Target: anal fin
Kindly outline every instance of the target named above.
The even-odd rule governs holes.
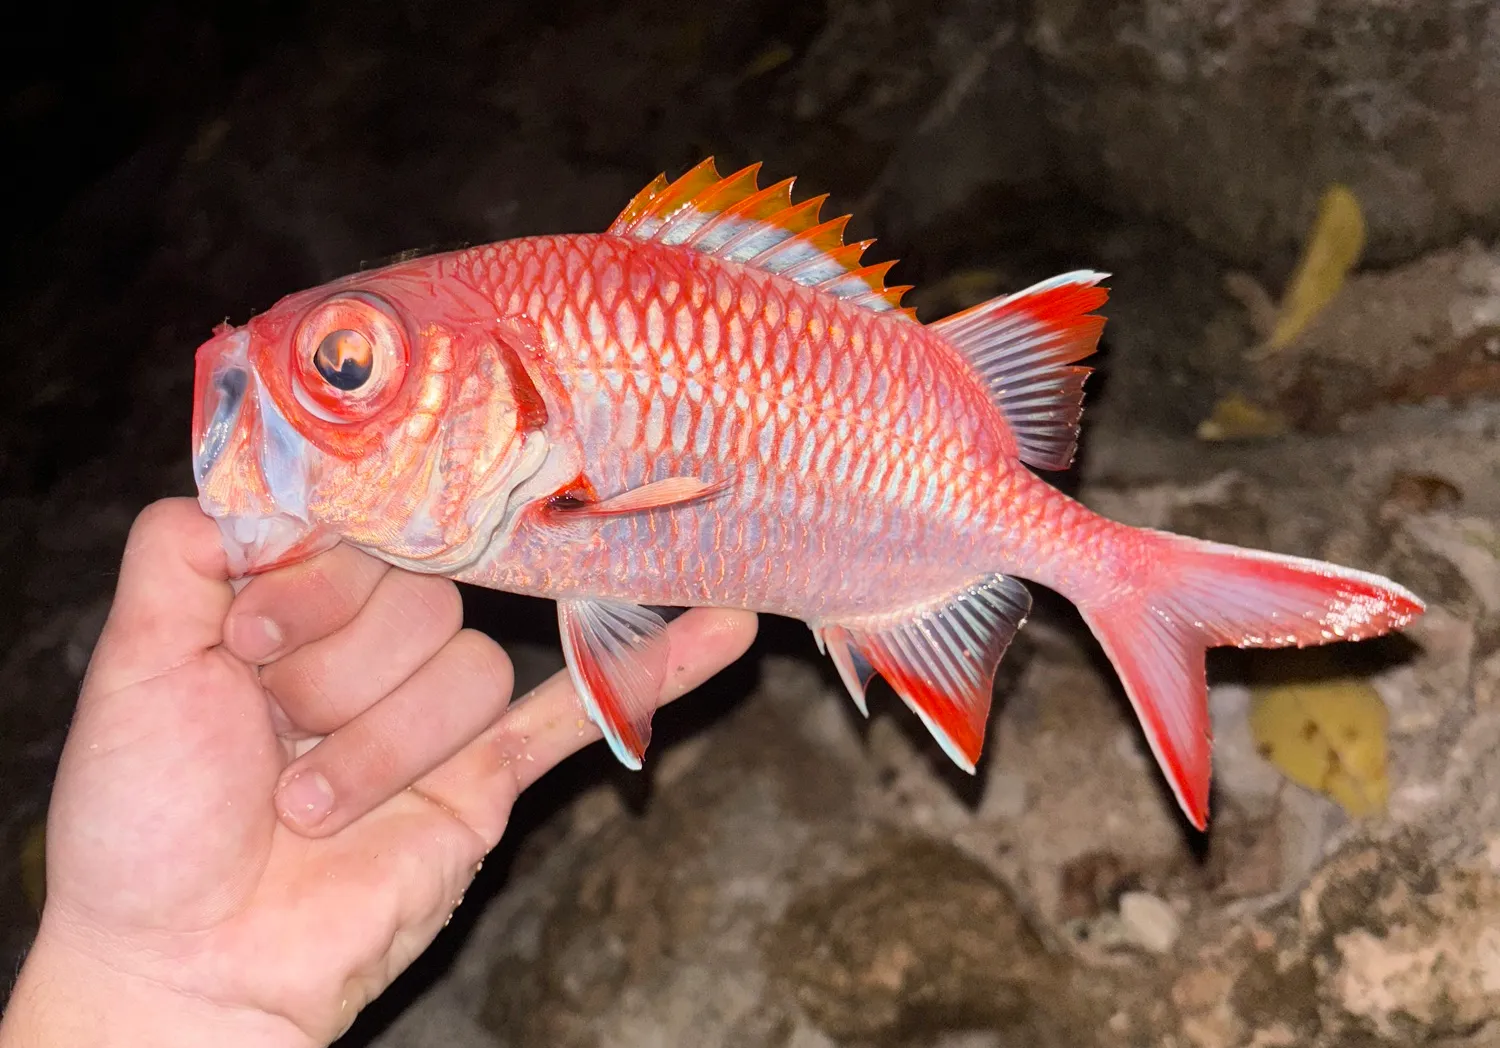
[[[666,674],[668,650],[665,622],[656,611],[616,600],[559,600],[558,606],[559,625],[563,649],[571,680],[591,721],[598,726],[616,757],[627,767],[639,771],[651,734],[651,721]]]
[[[994,677],[1000,661],[1029,612],[1032,597],[1021,582],[1006,575],[990,575],[942,602],[913,611],[818,627],[815,632],[820,646],[825,645],[858,708],[866,712],[865,689],[874,672],[880,674],[922,721],[949,757],[960,767],[973,774],[981,753],[990,709]]]

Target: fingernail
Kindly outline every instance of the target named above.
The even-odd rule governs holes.
[[[236,630],[236,646],[244,657],[258,662],[267,660],[279,651],[283,642],[283,634],[280,628],[273,620],[260,616],[252,616],[240,620]]]
[[[302,828],[311,829],[322,823],[334,808],[334,796],[330,785],[325,777],[316,771],[296,773],[282,784],[277,792],[279,811],[287,818]]]

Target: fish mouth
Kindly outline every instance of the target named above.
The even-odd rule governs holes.
[[[232,513],[216,517],[231,577],[235,578],[259,574],[302,561],[338,544],[338,537],[286,514],[245,515]]]
[[[249,336],[247,332],[234,332],[214,338],[198,350],[195,381],[193,428],[193,460],[195,481],[201,488],[222,456],[240,419],[250,378],[248,358]]]
[[[192,441],[194,474],[201,509],[217,522],[232,577],[261,573],[311,556],[336,544],[338,539],[313,523],[307,513],[309,482],[306,446],[276,408],[249,362],[250,335],[245,331],[222,332],[201,347],[197,353]]]

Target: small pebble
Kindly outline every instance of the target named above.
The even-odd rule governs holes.
[[[1165,954],[1171,951],[1180,934],[1181,926],[1179,917],[1169,904],[1157,896],[1146,892],[1126,892],[1120,898],[1120,916],[1129,940],[1152,953]]]

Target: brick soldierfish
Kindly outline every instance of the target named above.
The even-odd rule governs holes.
[[[1407,625],[1424,610],[1414,595],[1375,574],[1112,523],[1070,499],[1030,471],[1067,469],[1074,456],[1088,358],[1102,333],[1103,273],[1072,272],[924,325],[883,280],[891,263],[861,264],[868,242],[844,244],[845,217],[820,220],[821,196],[794,204],[790,179],[759,189],[758,164],[722,178],[709,159],[672,182],[658,175],[603,233],[528,237],[404,261],[289,296],[242,327],[221,326],[198,351],[192,445],[201,506],[218,521],[234,571],[252,574],[346,541],[400,567],[556,601],[567,667],[586,710],[622,763],[639,768],[666,659],[663,619],[652,607],[730,606],[808,622],[861,710],[868,681],[881,674],[960,766],[972,771],[981,751],[997,664],[1031,608],[1023,577],[1057,590],[1076,604],[1113,663],[1181,807],[1198,828],[1207,822],[1211,746],[1203,653],[1212,645],[1271,647],[1367,638]]]

